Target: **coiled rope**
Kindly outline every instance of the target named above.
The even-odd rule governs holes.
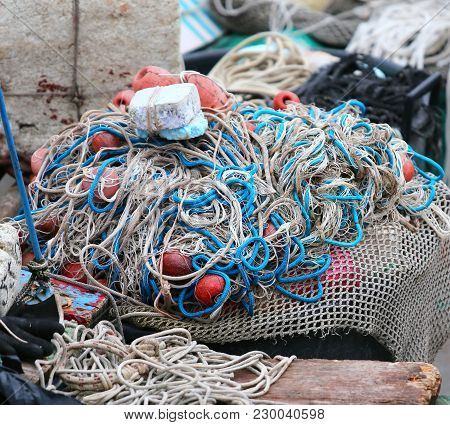
[[[84,115],[79,123],[68,128],[48,142],[49,153],[35,181],[29,188],[38,229],[50,220],[59,226],[53,235],[40,230],[42,247],[49,263],[57,274],[67,263],[80,262],[89,283],[100,286],[99,279],[107,278],[109,293],[154,306],[157,312],[211,321],[232,303],[238,303],[252,315],[255,301],[254,288],[262,288],[266,297],[274,290],[301,302],[315,302],[323,296],[321,278],[331,263],[330,246],[353,247],[362,240],[365,226],[375,222],[399,221],[410,227],[410,217],[421,217],[442,237],[450,236],[450,218],[433,203],[436,183],[445,175],[442,168],[431,160],[415,152],[386,124],[372,124],[363,119],[364,105],[357,101],[349,101],[327,112],[312,106],[291,103],[286,111],[263,108],[247,102],[235,105],[234,110],[219,115],[207,114],[210,129],[201,138],[180,143],[171,143],[154,138],[147,140],[137,138],[129,116],[118,112],[92,111]],[[215,276],[224,282],[212,305],[201,305],[195,295],[196,284],[205,276]],[[163,256],[174,250],[180,253],[191,262],[192,272],[180,277],[163,273]],[[108,132],[120,138],[122,146],[93,152],[90,143],[97,132]],[[119,175],[118,191],[110,198],[103,192],[109,180],[101,176],[109,167]],[[418,178],[406,182],[404,174],[404,157],[412,159]],[[83,189],[83,180],[92,173],[92,166],[99,169],[88,190]],[[23,216],[17,216],[14,222],[24,236],[27,232]],[[425,162],[434,172],[425,172],[420,166]]]
[[[127,346],[110,322],[102,321],[92,329],[66,321],[66,331],[64,335],[55,334],[53,341],[57,351],[50,360],[37,360],[35,364],[39,375],[40,385],[50,391],[75,397],[85,404],[136,404],[140,405],[157,404],[173,405],[226,403],[231,404],[248,404],[257,403],[254,399],[265,394],[291,364],[295,356],[289,358],[277,356],[273,361],[265,353],[253,351],[241,356],[235,356],[216,352],[192,340],[191,335],[185,329],[177,328],[136,339]],[[255,377],[247,382],[239,383],[234,379],[239,371],[248,371]],[[59,390],[59,379],[66,388]]]
[[[263,32],[247,38],[232,49],[215,65],[209,74],[209,76],[220,82],[228,91],[237,94],[250,94],[262,97],[267,96],[274,97],[280,90],[291,90],[305,82],[311,73],[299,48],[293,40],[279,33],[273,32]],[[250,47],[254,42],[264,40],[264,44]]]

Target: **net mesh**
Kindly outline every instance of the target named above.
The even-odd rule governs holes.
[[[363,241],[352,249],[334,248],[332,252],[333,263],[322,277],[324,295],[319,302],[311,304],[298,302],[273,291],[258,294],[253,317],[249,317],[246,312],[235,304],[225,306],[219,318],[211,322],[182,318],[154,317],[154,310],[123,303],[119,307],[120,311],[138,326],[159,330],[163,330],[181,326],[190,331],[194,339],[209,343],[221,343],[311,334],[325,335],[351,329],[372,336],[388,349],[396,361],[432,361],[437,352],[447,339],[450,332],[450,240],[441,239],[422,219],[414,223],[415,231],[397,222],[367,227]],[[444,184],[439,182],[435,201],[446,213],[450,213],[450,189]],[[307,282],[302,286],[294,285],[287,289],[307,295],[313,291],[312,284]]]

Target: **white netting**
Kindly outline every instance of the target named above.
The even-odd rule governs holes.
[[[335,249],[332,265],[323,278],[325,296],[316,304],[303,304],[273,292],[270,298],[261,298],[256,301],[254,316],[250,318],[242,309],[230,307],[216,322],[207,324],[185,319],[181,323],[197,340],[220,343],[262,338],[270,338],[315,333],[323,335],[349,329],[373,336],[391,352],[397,361],[432,361],[437,352],[447,339],[450,332],[450,241],[441,239],[436,234],[426,223],[421,220],[417,222],[417,230],[411,230],[397,222],[376,225],[366,229],[364,240],[354,248]],[[129,306],[120,306],[122,312],[144,312],[133,317],[140,326],[158,329],[168,329],[180,325],[180,321],[167,318],[145,317],[145,309]],[[436,202],[445,212],[450,213],[450,189],[442,183],[438,185]]]

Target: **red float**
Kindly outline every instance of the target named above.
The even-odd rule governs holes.
[[[43,164],[48,153],[48,149],[46,148],[38,148],[33,154],[31,158],[31,169],[33,173],[33,174],[37,175],[39,172]]]
[[[225,285],[225,280],[220,276],[213,274],[209,274],[200,279],[195,288],[194,295],[198,302],[206,306],[210,306],[214,305],[217,297],[223,292]]]
[[[33,252],[27,252],[22,254],[22,266],[26,266],[35,258]]]
[[[415,168],[413,162],[406,154],[402,156],[402,168],[404,177],[406,181],[407,182],[411,181],[414,176],[415,172]]]
[[[179,250],[170,250],[170,251],[163,253],[162,264],[162,274],[169,276],[178,277],[185,276],[191,274],[194,270],[192,266],[192,262],[190,257],[185,255],[181,254]]]
[[[87,277],[82,267],[81,263],[68,263],[64,265],[60,271],[61,275],[71,279],[73,279],[79,282],[83,283],[87,283]]]
[[[247,122],[246,120],[245,125],[248,131],[253,132],[256,130],[256,125],[248,121]]]
[[[265,238],[270,236],[276,233],[277,229],[273,224],[271,221],[269,221],[263,231],[263,237]]]
[[[39,222],[35,225],[36,228],[39,232],[47,234],[48,236],[52,236],[56,234],[58,230],[59,226],[59,222],[57,217],[53,216],[45,219]]]
[[[135,93],[133,90],[122,90],[117,93],[114,97],[112,101],[113,104],[118,107],[125,111],[126,108],[130,103]]]
[[[216,83],[210,78],[204,75],[195,73],[183,73],[183,82],[190,83],[194,84],[197,88],[199,95],[202,108],[221,109],[228,105],[229,101],[228,97],[224,90]]]
[[[146,66],[137,72],[132,82],[132,87],[135,92],[143,89],[148,88],[159,86],[166,86],[179,83],[180,82],[179,77],[171,75],[169,71],[165,69],[155,66]]]
[[[281,91],[274,97],[273,104],[273,108],[277,110],[282,110],[286,109],[288,105],[287,106],[286,102],[291,101],[291,102],[300,103],[300,99],[295,93],[288,91]]]
[[[108,132],[98,132],[93,136],[91,146],[93,151],[97,153],[103,148],[117,148],[122,146],[122,141],[116,136]]]
[[[106,198],[111,199],[115,195],[118,190],[120,186],[120,180],[118,174],[112,168],[106,167],[102,174],[97,187],[94,193],[94,200],[98,202],[102,202],[103,200],[100,196],[100,189]],[[98,172],[98,167],[94,167],[87,170],[82,182],[82,191],[88,191],[90,188],[94,179]]]

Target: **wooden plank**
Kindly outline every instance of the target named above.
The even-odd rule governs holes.
[[[282,404],[377,404],[430,404],[434,402],[439,392],[441,381],[441,377],[438,370],[432,364],[407,362],[397,363],[370,361],[350,361],[314,360],[295,360],[283,375],[261,399]],[[236,377],[240,383],[252,379],[252,374],[247,372]]]

